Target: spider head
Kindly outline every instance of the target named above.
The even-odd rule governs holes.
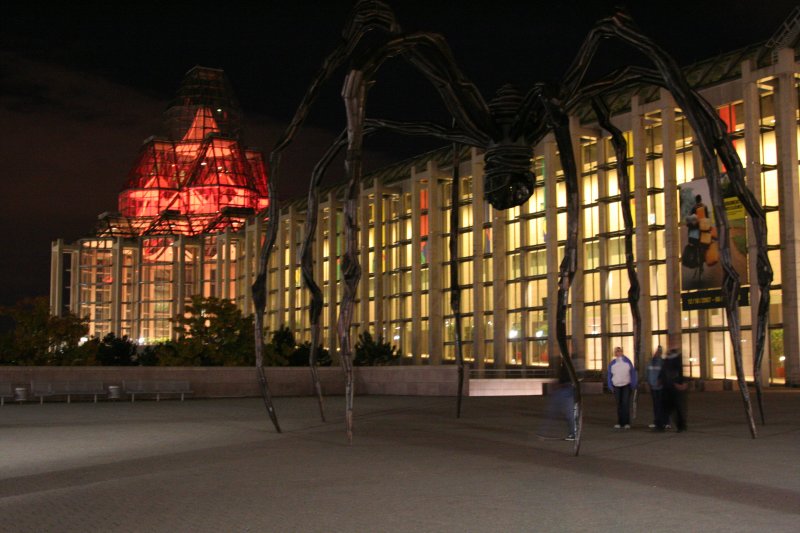
[[[522,143],[512,143],[508,142],[490,146],[485,153],[484,180],[484,193],[486,198],[495,209],[504,210],[524,204],[532,194],[536,177],[530,169],[530,163],[532,156],[532,148]]]

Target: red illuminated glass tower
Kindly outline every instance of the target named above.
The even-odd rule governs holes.
[[[241,112],[223,71],[198,66],[187,72],[176,96],[165,113],[165,125],[169,133],[167,138],[150,138],[144,144],[119,196],[119,210],[121,217],[109,217],[104,233],[135,235],[172,234],[194,235],[220,230],[230,225],[239,226],[244,222],[243,216],[262,210],[268,205],[266,171],[262,153],[243,148],[239,137]]]

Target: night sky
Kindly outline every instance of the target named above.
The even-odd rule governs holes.
[[[117,195],[144,139],[162,133],[161,116],[186,71],[195,65],[225,69],[245,115],[244,134],[246,145],[268,151],[285,126],[326,54],[334,48],[349,8],[350,1],[286,1],[257,3],[147,2],[64,3],[58,7],[20,1],[4,7],[0,28],[0,162],[0,227],[4,239],[0,259],[0,305],[11,304],[23,297],[49,294],[50,241],[62,237],[68,242],[89,234],[99,213],[117,209]],[[612,13],[613,6],[625,4],[641,28],[684,65],[768,39],[788,15],[797,1],[603,1],[585,2],[398,0],[391,2],[404,31],[434,31],[445,35],[462,70],[474,81],[487,99],[505,82],[526,88],[538,81],[558,82],[594,21]],[[285,155],[282,196],[300,196],[314,163],[335,134],[344,127],[344,109],[338,96],[343,78],[339,75],[326,87],[305,128]],[[368,102],[368,116],[405,120],[422,119],[448,122],[440,101],[427,82],[400,62],[391,62],[382,69]],[[365,169],[438,146],[435,142],[380,135],[366,143],[372,154]],[[597,59],[596,74],[642,60],[621,46],[605,45]],[[342,176],[338,166],[330,172],[332,180]]]

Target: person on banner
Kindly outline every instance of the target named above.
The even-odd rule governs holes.
[[[704,252],[700,243],[701,235],[699,220],[696,214],[691,214],[684,219],[687,227],[688,242],[684,248],[681,258],[681,262],[686,268],[694,270],[694,277],[699,280],[702,276],[704,264]]]
[[[707,266],[714,266],[719,260],[719,250],[717,240],[717,229],[711,220],[707,206],[702,201],[702,195],[695,195],[695,204],[692,208],[692,215],[696,216],[696,221],[698,233],[699,248],[702,259],[701,268],[704,263]]]
[[[614,358],[609,365],[608,370],[607,383],[608,387],[614,394],[616,400],[617,412],[617,422],[614,426],[615,429],[630,429],[631,403],[632,391],[636,390],[638,383],[637,371],[629,358],[625,356],[621,347],[615,347],[614,352]]]

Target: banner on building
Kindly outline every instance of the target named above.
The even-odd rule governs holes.
[[[717,218],[711,205],[707,179],[699,178],[679,186],[680,196],[681,270],[682,291],[716,291],[718,296],[707,301],[717,303],[706,307],[722,307],[721,291],[723,272],[720,262],[719,237]],[[747,247],[745,209],[730,189],[727,175],[723,175],[721,180],[724,203],[729,223],[729,242],[733,267],[738,272],[742,283],[747,285]],[[707,294],[702,298],[707,299]]]
[[[724,307],[721,290],[716,290],[698,291],[684,292],[681,296],[683,310],[696,310],[703,309],[720,308]],[[749,299],[750,287],[740,287],[738,299],[738,306],[743,307],[749,305]]]

